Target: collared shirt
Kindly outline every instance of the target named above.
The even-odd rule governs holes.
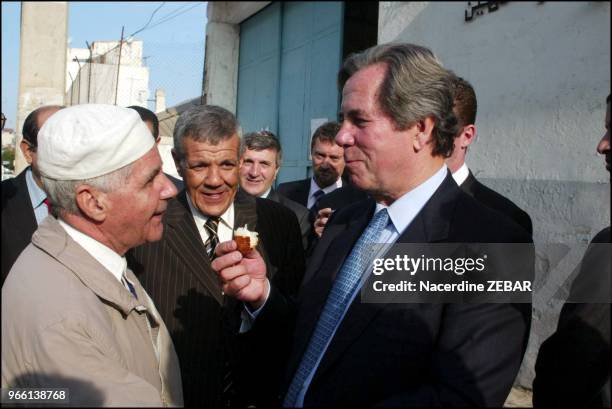
[[[463,164],[456,172],[452,173],[452,176],[459,187],[461,184],[465,182],[465,181],[469,175],[469,170],[465,162]]]
[[[129,290],[129,288],[123,283],[122,279],[127,267],[127,262],[125,257],[118,254],[110,248],[76,229],[59,218],[59,223],[73,240],[86,250],[87,252],[103,266],[120,282]]]
[[[390,222],[383,231],[378,242],[380,244],[386,244],[386,246],[382,246],[374,257],[382,256],[385,251],[392,245],[407,228],[445,179],[447,172],[447,166],[444,164],[435,174],[417,187],[406,193],[395,201],[389,206],[379,203],[376,204],[375,214],[386,207],[389,215]],[[304,402],[304,398],[314,375],[326,351],[351,304],[359,292],[362,286],[371,272],[371,268],[363,273],[360,283],[351,295],[344,311],[341,317],[328,340],[313,369],[306,380],[298,396],[296,403],[296,407],[302,407]]]
[[[330,193],[338,188],[342,187],[342,179],[343,178],[339,177],[336,182],[324,188],[319,187],[319,186],[314,179],[315,178],[311,178],[310,189],[308,197],[307,208],[310,209],[315,203],[317,199],[313,196],[317,191],[322,190],[326,194]]]
[[[26,182],[30,199],[33,207],[36,220],[38,225],[49,215],[47,205],[43,202],[47,197],[46,193],[36,183],[33,176],[31,168],[26,169]]]
[[[217,231],[219,242],[229,241],[233,238],[234,220],[234,206],[233,201],[228,208],[220,217],[220,222],[218,225],[218,231]],[[193,205],[189,194],[185,192],[187,200],[190,210],[203,243],[206,243],[209,235],[207,229],[204,227],[208,217]]]
[[[264,198],[268,198],[269,195],[271,191],[271,187],[269,188],[268,189],[268,190],[258,197]]]

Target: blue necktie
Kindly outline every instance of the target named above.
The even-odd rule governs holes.
[[[284,407],[294,407],[304,383],[312,372],[328,341],[341,318],[354,291],[358,285],[370,259],[373,247],[389,220],[387,209],[383,209],[376,213],[362,234],[344,263],[334,282],[331,290],[312,336],[289,388],[283,404]]]

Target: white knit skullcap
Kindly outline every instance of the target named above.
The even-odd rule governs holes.
[[[40,130],[38,137],[37,160],[39,169],[43,176],[58,180],[82,180],[104,175],[114,171],[135,161],[147,153],[154,145],[154,138],[135,110],[112,105],[96,104],[82,104],[61,109],[49,117]]]

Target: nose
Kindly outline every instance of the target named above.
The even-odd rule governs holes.
[[[611,132],[607,131],[599,142],[597,146],[597,152],[600,154],[605,154],[610,152],[610,133]]]
[[[253,177],[257,177],[259,175],[260,171],[260,169],[259,164],[255,163],[254,163],[250,165],[248,170],[249,176]]]
[[[343,121],[342,125],[335,138],[336,143],[342,147],[351,146],[354,144],[354,139],[350,131],[350,126],[347,121]]]
[[[215,188],[221,186],[223,183],[219,169],[217,166],[210,166],[207,171],[204,177],[204,186]]]
[[[169,199],[175,196],[178,192],[176,187],[172,181],[164,174],[163,173],[164,184],[160,195],[162,199]]]

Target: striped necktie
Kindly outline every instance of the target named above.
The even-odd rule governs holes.
[[[307,348],[296,371],[283,403],[283,407],[295,407],[301,390],[319,360],[325,352],[325,348],[332,337],[336,328],[350,301],[354,292],[358,286],[361,278],[368,266],[373,252],[373,247],[389,220],[387,209],[382,209],[376,213],[356,243],[343,265],[334,282]]]
[[[215,258],[214,251],[216,246],[219,242],[218,235],[218,226],[220,218],[221,217],[209,216],[204,226],[208,233],[208,238],[204,244],[208,255],[211,260]]]

